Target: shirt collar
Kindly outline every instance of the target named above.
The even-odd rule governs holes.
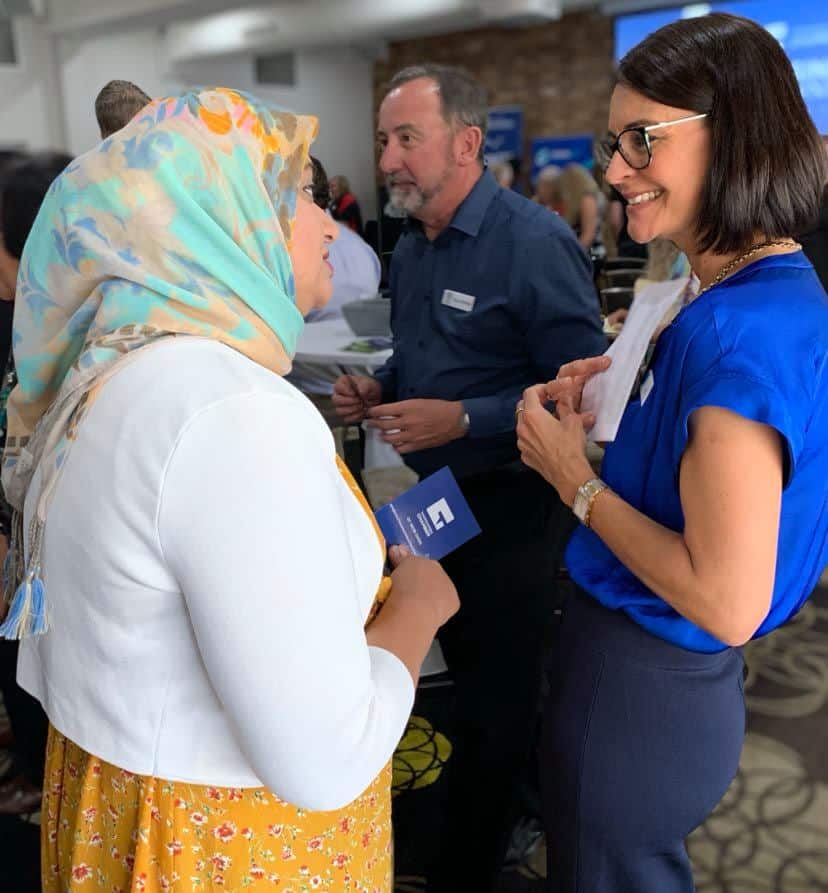
[[[450,226],[463,232],[475,238],[478,234],[488,207],[498,191],[499,187],[492,173],[486,168],[470,192],[456,210]]]

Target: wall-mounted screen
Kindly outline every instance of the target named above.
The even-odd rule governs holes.
[[[648,34],[675,20],[715,12],[729,12],[755,20],[768,29],[780,42],[791,60],[797,75],[803,96],[818,130],[828,135],[828,2],[824,0],[738,0],[735,2],[720,2],[690,5],[620,16],[615,21],[615,53],[617,61]]]

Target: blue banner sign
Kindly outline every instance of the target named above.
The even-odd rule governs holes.
[[[519,160],[523,153],[523,109],[519,106],[490,108],[488,115],[488,129],[484,151],[487,162],[494,163],[505,161]]]
[[[591,169],[593,165],[593,135],[585,134],[562,137],[551,137],[539,138],[532,141],[532,168],[531,177],[534,184],[538,172],[551,164],[562,168],[571,163],[579,163]]]

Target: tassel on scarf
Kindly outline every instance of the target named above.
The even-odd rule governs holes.
[[[27,636],[43,634],[48,630],[48,621],[45,586],[41,577],[40,552],[43,526],[34,521],[32,525],[31,548],[32,556],[24,578],[20,582],[18,570],[22,565],[22,524],[13,523],[12,539],[4,570],[8,611],[0,629],[0,638],[13,639],[21,639]],[[20,522],[16,516],[15,521]]]

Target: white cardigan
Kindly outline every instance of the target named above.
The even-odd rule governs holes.
[[[226,346],[200,338],[173,338],[148,350],[108,381],[80,427],[47,518],[42,566],[51,609],[51,631],[20,644],[19,683],[42,703],[53,725],[87,752],[134,773],[199,784],[246,787],[264,785],[285,801],[310,809],[335,809],[361,794],[393,754],[413,705],[413,682],[403,663],[388,651],[367,645],[363,627],[382,575],[381,550],[372,524],[336,468],[333,438],[313,405],[291,385]],[[27,524],[40,483],[36,475],[26,506]]]

